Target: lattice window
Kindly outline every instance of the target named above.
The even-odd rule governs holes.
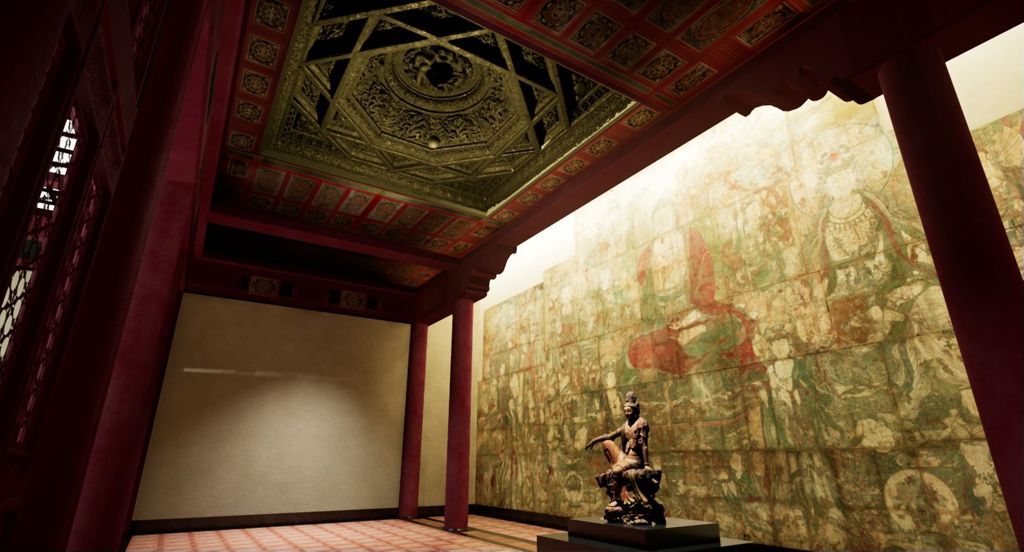
[[[69,184],[71,174],[79,156],[74,155],[79,148],[80,126],[77,114],[72,107],[63,127],[49,169],[38,185],[37,201],[24,239],[21,251],[3,295],[3,301],[0,305],[0,387],[5,386],[8,379],[12,350],[18,342],[26,299],[30,296],[37,272],[45,264],[56,224],[68,209],[64,208],[61,199]]]
[[[30,365],[31,373],[17,419],[17,423],[13,435],[14,445],[23,446],[27,441],[44,387],[47,375],[52,368],[57,345],[69,313],[73,308],[73,301],[83,273],[82,269],[90,252],[98,218],[101,196],[98,184],[93,179],[89,184],[62,263],[37,350]]]

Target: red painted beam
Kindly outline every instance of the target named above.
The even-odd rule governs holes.
[[[134,56],[131,15],[127,3],[110,2],[106,4],[102,19],[103,29],[103,37],[107,49],[109,77],[115,90],[115,100],[114,117],[108,130],[108,146],[113,145],[121,149],[126,142],[130,130],[133,126],[137,113],[138,90],[134,76]],[[115,179],[116,173],[109,178]]]
[[[362,282],[331,278],[258,265],[226,259],[222,259],[206,256],[194,260],[194,278],[190,276],[188,282],[196,282],[218,271],[233,271],[238,274],[250,274],[255,273],[285,280],[292,280],[296,279],[313,282],[319,282],[323,284],[366,293],[391,295],[406,300],[415,296],[415,291],[404,288],[399,288],[382,285],[369,284]]]
[[[177,276],[184,270],[185,256],[184,243],[187,239],[194,198],[194,182],[167,182],[154,222],[160,229],[151,233],[128,315],[89,460],[69,542],[69,550],[114,550],[121,546],[128,532],[149,435],[180,300]]]
[[[211,34],[215,9],[207,12],[188,79],[186,95],[178,117],[174,137],[164,171],[159,200],[148,237],[106,396],[87,466],[83,486],[74,519],[68,547],[75,550],[114,550],[122,545],[128,530],[142,469],[147,441],[154,416],[165,364],[180,302],[178,278],[186,263],[186,243],[190,234],[206,109],[211,59]]]
[[[498,242],[491,242],[487,247],[472,253],[461,263],[457,269],[434,278],[418,290],[416,306],[416,321],[432,324],[452,314],[455,299],[466,298],[476,301],[486,296],[489,290],[490,281],[503,271],[508,260],[517,248]]]
[[[938,47],[947,61],[1024,22],[1024,3],[1017,0],[922,0],[878,3],[882,0],[872,2],[852,2],[837,31],[848,37],[848,68],[843,77],[849,88],[857,91],[860,96],[856,101],[865,102],[883,93],[877,78],[878,68],[897,53],[925,40]]]
[[[362,284],[313,276],[229,261],[206,257],[192,260],[185,288],[187,292],[248,301],[361,317],[411,323],[415,294],[411,291]],[[268,297],[251,294],[242,284],[250,275],[270,277],[293,285],[292,297]],[[354,291],[378,299],[377,310],[347,308],[343,306],[330,304],[327,300],[331,290]]]

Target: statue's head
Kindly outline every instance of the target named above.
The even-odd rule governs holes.
[[[640,411],[640,406],[635,393],[632,391],[628,391],[623,404],[623,411],[626,418],[633,419],[639,415]]]

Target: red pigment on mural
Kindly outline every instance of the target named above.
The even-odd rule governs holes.
[[[631,365],[637,369],[653,369],[676,375],[684,375],[712,353],[741,365],[756,363],[757,359],[753,349],[752,340],[755,322],[733,305],[721,302],[715,298],[716,292],[714,265],[709,249],[699,231],[691,229],[688,234],[688,263],[690,268],[688,286],[691,302],[699,316],[696,320],[688,323],[675,318],[663,327],[637,336],[629,346],[628,357]],[[734,318],[742,327],[742,339],[736,344],[725,344],[717,350],[694,355],[688,354],[679,340],[680,333],[699,326],[710,326],[718,321],[727,323]],[[645,283],[650,263],[650,248],[642,253],[638,262],[637,282]]]

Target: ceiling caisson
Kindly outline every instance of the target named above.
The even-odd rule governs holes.
[[[508,198],[622,114],[633,102],[539,55],[429,2],[308,0],[302,8],[261,147],[262,155],[415,197],[482,214]]]

